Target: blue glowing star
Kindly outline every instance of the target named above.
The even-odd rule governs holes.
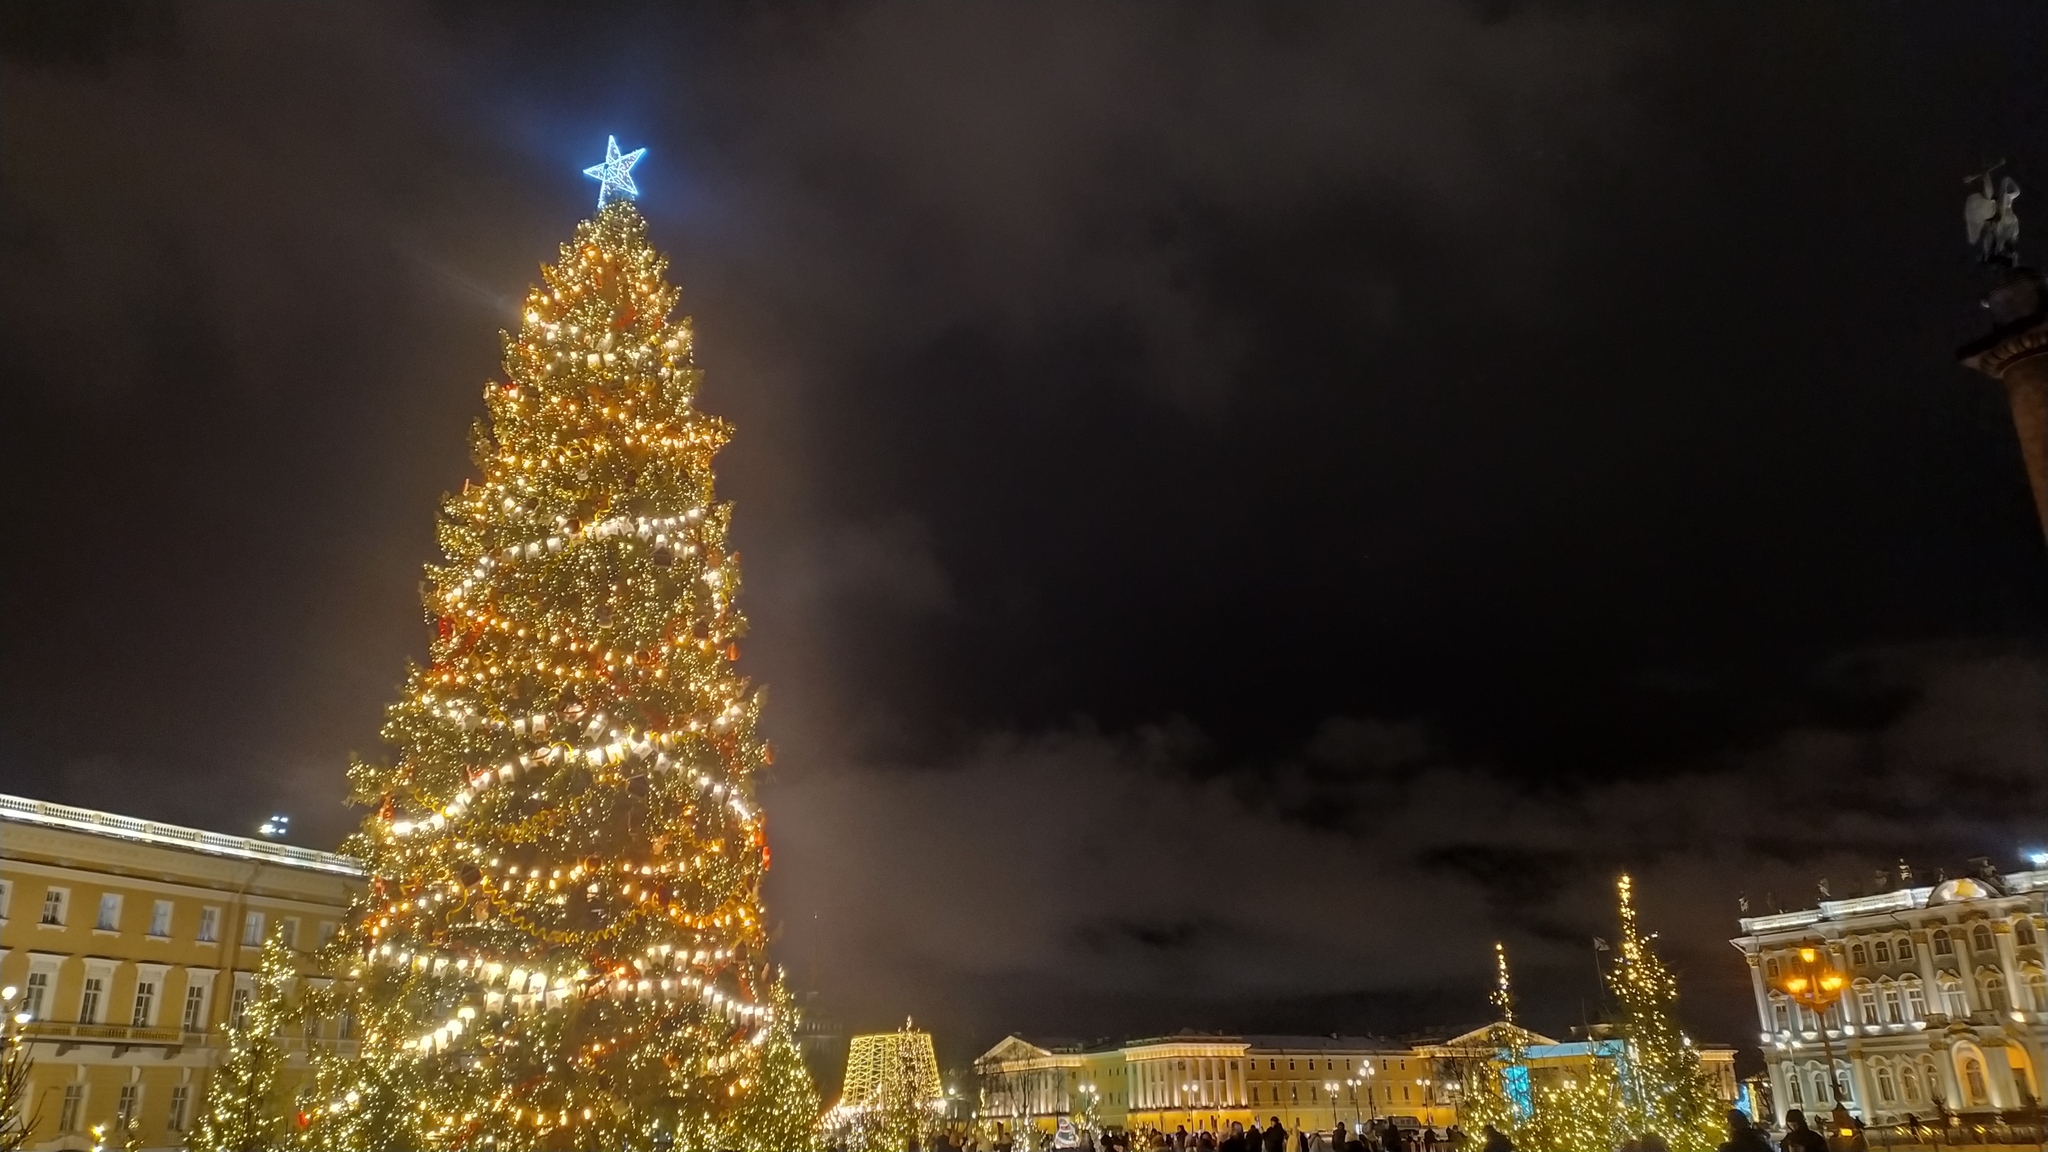
[[[637,197],[637,187],[630,174],[632,168],[647,153],[644,147],[622,155],[614,135],[608,138],[606,158],[603,162],[583,170],[584,175],[601,182],[598,204],[601,209],[614,192]]]

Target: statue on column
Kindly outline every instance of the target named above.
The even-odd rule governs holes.
[[[2006,162],[2002,160],[1980,173],[1966,178],[1966,184],[1981,183],[1981,190],[1972,192],[1966,199],[1965,220],[1968,243],[1979,250],[1980,259],[1984,264],[2017,267],[2019,260],[2017,246],[2019,226],[2015,203],[2020,194],[2019,183],[2010,175],[1999,178],[1994,186],[1994,174]]]

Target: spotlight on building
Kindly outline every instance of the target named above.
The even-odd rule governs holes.
[[[286,814],[274,814],[261,824],[257,830],[259,836],[271,839],[284,839],[289,833],[290,816]]]
[[[2036,868],[2048,867],[2048,851],[2041,848],[2029,848],[2024,850],[2022,854],[2029,864]]]

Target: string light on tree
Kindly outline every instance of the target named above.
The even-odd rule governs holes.
[[[1504,947],[1495,946],[1496,982],[1491,998],[1502,1019],[1489,1032],[1495,1051],[1467,1070],[1460,1112],[1470,1130],[1492,1124],[1526,1152],[1576,1152],[1591,1148],[1612,1148],[1654,1132],[1675,1152],[1709,1152],[1722,1142],[1723,1104],[1703,1066],[1698,1050],[1676,1023],[1677,981],[1651,946],[1638,921],[1632,879],[1624,874],[1617,883],[1620,928],[1618,961],[1604,976],[1618,1010],[1607,1039],[1590,1039],[1594,1058],[1563,1080],[1531,1086],[1526,1032],[1513,1023],[1514,1001]]]
[[[770,858],[753,780],[770,755],[756,731],[762,698],[738,673],[740,566],[726,543],[732,509],[715,498],[712,459],[732,429],[696,408],[692,333],[633,202],[632,168],[646,149],[621,154],[614,137],[588,175],[600,182],[600,206],[526,297],[518,333],[505,336],[504,377],[485,386],[489,421],[471,437],[479,477],[444,502],[439,534],[445,562],[429,567],[423,602],[436,630],[429,663],[413,669],[383,731],[394,758],[351,767],[352,797],[372,812],[344,850],[362,859],[371,883],[326,956],[337,981],[313,994],[321,1014],[350,1013],[360,1033],[360,1055],[325,1055],[301,1144],[307,1148],[797,1150],[814,1146],[819,1106],[793,1041],[795,1014],[767,954],[759,885]]]

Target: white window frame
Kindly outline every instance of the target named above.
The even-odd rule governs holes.
[[[220,906],[202,906],[195,934],[195,942],[205,944],[215,944],[219,943],[221,914],[222,910]]]
[[[119,934],[120,924],[124,901],[123,894],[115,892],[102,892],[98,903],[94,927],[96,933]]]
[[[254,974],[249,972],[235,972],[233,981],[228,1021],[229,1027],[240,1027],[245,1019],[249,1004],[253,1003],[254,993]]]
[[[174,914],[174,901],[161,899],[153,901],[147,937],[154,940],[166,940],[170,938]]]
[[[138,1124],[141,1106],[142,1088],[140,1081],[130,1081],[119,1086],[114,1122],[117,1128],[124,1128],[131,1123]]]
[[[202,1035],[210,1030],[211,993],[217,970],[207,968],[187,967],[186,972],[186,986],[185,997],[180,1004],[180,1030]],[[185,1028],[185,1009],[195,989],[198,993],[199,1005],[195,1028]]]
[[[79,1024],[105,1025],[118,961],[91,957],[84,958],[85,974],[81,984],[76,1017]],[[92,985],[95,980],[100,984],[95,995]]]
[[[178,1084],[171,1087],[166,1123],[167,1131],[174,1133],[184,1133],[190,1110],[190,1084]]]
[[[52,1015],[63,962],[67,957],[61,954],[42,952],[29,952],[29,967],[24,984],[24,1010],[32,1013],[36,1020],[49,1020]],[[39,990],[33,979],[36,975],[43,977],[43,984]]]
[[[11,898],[13,881],[5,879],[0,879],[0,927],[4,927],[7,923],[11,907]]]
[[[294,916],[280,918],[278,930],[286,947],[295,950],[299,950],[300,928],[300,919]]]
[[[70,890],[66,887],[52,885],[46,888],[39,914],[38,922],[41,927],[62,928],[66,926],[68,918]],[[51,918],[51,904],[53,895],[55,899],[55,918]]]
[[[78,1133],[84,1116],[88,1086],[82,1082],[75,1082],[64,1086],[58,1119],[58,1134],[66,1135]]]
[[[168,965],[143,963],[135,964],[137,972],[130,1016],[132,1026],[152,1028],[157,1026],[167,990]],[[142,1020],[135,1024],[133,1008],[141,1008]],[[145,987],[149,988],[149,1003],[145,1005],[141,1002]]]
[[[258,947],[264,942],[263,933],[266,921],[265,913],[259,910],[250,910],[245,912],[245,916],[241,936],[241,944],[245,947]]]

